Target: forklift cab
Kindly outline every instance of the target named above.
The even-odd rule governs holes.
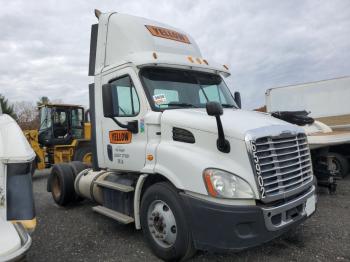
[[[47,146],[64,145],[71,144],[74,139],[80,139],[84,138],[84,108],[79,106],[73,105],[61,105],[47,104],[39,107],[40,116],[39,139],[39,143],[43,146]]]

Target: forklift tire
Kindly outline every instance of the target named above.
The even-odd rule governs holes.
[[[50,187],[53,199],[57,204],[61,206],[65,206],[70,203],[74,202],[77,198],[74,187],[74,177],[72,169],[67,163],[62,163],[60,164],[55,164],[52,168],[49,181],[50,181]]]
[[[347,176],[350,170],[349,168],[349,164],[348,159],[341,154],[337,153],[330,152],[326,155],[329,157],[333,157],[334,158],[334,162],[333,162],[336,168],[336,171],[338,171],[340,177],[345,178],[343,177]]]
[[[74,154],[73,159],[74,161],[78,161],[83,162],[89,164],[89,163],[87,160],[88,157],[89,159],[89,155],[91,160],[92,149],[91,151],[91,146],[85,144],[77,148]]]
[[[154,253],[160,258],[166,261],[185,261],[194,255],[196,251],[193,244],[192,235],[184,213],[184,208],[182,200],[175,188],[168,183],[164,182],[157,183],[149,187],[142,198],[140,212],[141,225],[146,241]]]

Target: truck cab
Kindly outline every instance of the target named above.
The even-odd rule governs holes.
[[[91,169],[78,168],[76,163],[55,166],[50,175],[52,181],[61,181],[60,193],[68,188],[71,194],[61,194],[54,196],[56,202],[65,205],[80,197],[87,198],[99,203],[93,210],[123,223],[135,223],[136,229],[142,229],[149,246],[158,257],[167,260],[187,259],[197,250],[239,250],[255,246],[275,238],[301,223],[315,212],[316,197],[310,153],[304,131],[300,128],[262,113],[241,110],[240,93],[232,94],[224,79],[230,75],[229,68],[203,57],[194,39],[183,31],[155,21],[118,13],[103,13],[96,11],[99,23],[92,26],[91,37],[89,74],[94,77],[94,83],[89,85],[93,151],[93,165]],[[68,181],[67,177],[74,182],[74,188]]]
[[[32,241],[29,233],[35,229],[36,225],[36,221],[31,177],[32,165],[35,155],[28,143],[20,128],[14,120],[8,115],[2,113],[0,105],[0,233],[0,261],[16,261],[22,258],[30,248]]]

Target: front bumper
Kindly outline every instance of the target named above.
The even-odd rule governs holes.
[[[0,256],[0,261],[8,262],[17,261],[24,257],[27,252],[29,249],[32,243],[32,240],[30,236],[23,226],[19,223],[15,223],[14,226],[21,240],[21,247],[15,251],[11,253],[4,256]]]
[[[196,248],[202,250],[216,251],[229,250],[240,250],[256,246],[278,237],[303,222],[311,214],[306,211],[306,204],[307,200],[315,196],[315,188],[313,185],[308,191],[294,199],[284,204],[275,207],[245,206],[230,206],[210,202],[190,196],[186,194],[181,194],[186,206],[186,214],[191,226],[194,243]]]

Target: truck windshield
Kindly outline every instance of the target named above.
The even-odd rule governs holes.
[[[141,78],[144,84],[152,108],[157,111],[162,111],[167,109],[182,108],[205,108],[207,102],[212,101],[219,102],[223,107],[232,108],[238,108],[228,88],[220,76],[213,74],[200,72],[159,68],[146,68],[141,71]]]

